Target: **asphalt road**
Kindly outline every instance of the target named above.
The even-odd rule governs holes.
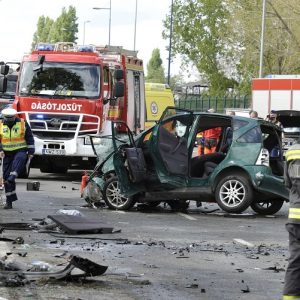
[[[162,204],[149,212],[142,207],[134,207],[130,212],[112,211],[106,208],[88,208],[80,197],[79,191],[81,172],[76,171],[63,175],[42,174],[33,168],[29,180],[19,179],[17,186],[19,199],[12,210],[0,210],[0,223],[11,223],[15,222],[36,223],[35,219],[44,219],[62,209],[80,211],[84,216],[98,219],[106,225],[122,231],[111,234],[67,235],[59,237],[33,230],[5,230],[0,237],[14,239],[18,237],[24,237],[24,244],[14,244],[10,242],[0,242],[0,258],[7,257],[6,261],[14,261],[28,268],[33,262],[40,261],[50,264],[50,270],[57,270],[67,264],[67,259],[72,253],[109,267],[104,275],[78,281],[49,281],[41,280],[19,287],[6,287],[0,275],[0,297],[11,300],[20,299],[193,299],[245,299],[249,300],[272,299],[281,299],[284,277],[288,254],[288,236],[284,227],[287,216],[287,204],[275,216],[263,217],[256,215],[250,210],[241,215],[230,215],[223,213],[215,204],[208,204],[198,208],[192,204],[187,212],[174,212]],[[40,191],[26,191],[26,182],[37,180],[40,182]]]

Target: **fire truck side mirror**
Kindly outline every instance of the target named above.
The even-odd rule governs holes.
[[[0,74],[3,75],[7,75],[9,71],[9,66],[7,65],[0,65]]]
[[[5,93],[7,89],[7,78],[4,76],[0,76],[0,93]]]
[[[116,71],[115,69],[114,76],[117,81],[124,79],[124,71],[120,69],[117,69]]]
[[[120,81],[117,81],[114,86],[114,95],[113,93],[114,98],[116,98],[123,97],[124,95],[124,83]]]

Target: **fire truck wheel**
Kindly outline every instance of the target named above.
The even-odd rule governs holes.
[[[118,179],[115,175],[106,181],[103,188],[103,194],[105,202],[110,209],[119,210],[128,210],[132,207],[133,207],[136,201],[135,201],[134,197],[124,197],[122,194],[121,196]]]
[[[252,210],[258,214],[263,215],[272,215],[278,212],[282,207],[284,203],[284,200],[280,199],[273,199],[263,202],[259,202],[261,203],[256,202],[252,203],[251,206]]]

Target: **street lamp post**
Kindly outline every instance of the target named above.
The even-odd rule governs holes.
[[[136,0],[135,11],[135,17],[134,32],[134,52],[136,49],[136,32],[137,18],[137,0]]]
[[[261,32],[260,50],[260,54],[259,71],[259,78],[262,78],[263,74],[263,61],[264,43],[264,39],[265,27],[265,23],[266,5],[266,0],[263,0],[262,15]]]
[[[168,67],[168,73],[167,82],[170,86],[170,74],[171,58],[171,54],[172,42],[173,26],[173,0],[172,0],[171,4],[171,8],[170,23],[170,28],[169,45],[169,50]]]
[[[89,23],[91,21],[89,20],[85,20],[83,24],[83,46],[85,43],[85,29],[86,23]]]
[[[108,44],[110,47],[111,35],[111,0],[110,1],[109,7],[93,7],[93,9],[98,10],[109,10],[109,39]]]

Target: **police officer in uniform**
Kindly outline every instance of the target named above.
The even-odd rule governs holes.
[[[32,158],[35,150],[34,141],[31,129],[26,121],[17,117],[17,110],[10,108],[6,108],[1,111],[3,119],[0,123],[0,157],[2,158],[3,168],[3,176],[6,199],[6,204],[3,209],[12,209],[12,202],[17,200],[15,179],[23,172],[28,158]]]
[[[289,148],[289,149],[286,153],[286,161],[284,173],[285,184],[290,190],[289,198],[290,202],[288,221],[286,225],[286,228],[289,233],[289,248],[290,256],[285,278],[285,283],[283,293],[283,300],[292,299],[300,299],[300,138],[297,143]]]

